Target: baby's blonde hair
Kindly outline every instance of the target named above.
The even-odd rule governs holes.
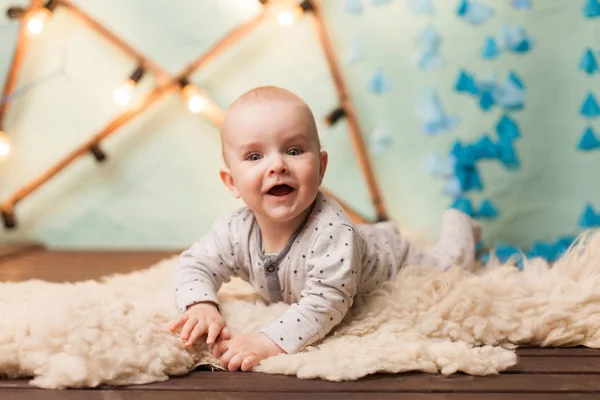
[[[227,128],[233,110],[237,108],[261,102],[284,102],[298,106],[305,112],[309,123],[314,130],[319,149],[321,146],[314,116],[308,104],[300,97],[289,90],[274,86],[266,85],[254,88],[246,92],[233,101],[227,109],[220,131],[222,153],[223,159],[226,165],[228,164],[225,154],[223,143],[223,135]]]

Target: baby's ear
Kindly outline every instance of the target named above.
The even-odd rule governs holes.
[[[239,192],[236,186],[232,175],[229,169],[228,168],[224,168],[220,170],[220,177],[223,183],[230,191],[237,200],[241,197]]]
[[[320,154],[320,182],[321,184],[327,167],[328,161],[328,153],[325,151],[321,151]]]

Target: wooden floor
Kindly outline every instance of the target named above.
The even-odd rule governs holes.
[[[536,399],[600,399],[600,351],[582,348],[565,349],[523,349],[518,351],[521,360],[516,367],[497,376],[476,377],[459,374],[448,377],[437,375],[413,373],[393,375],[378,374],[358,381],[339,383],[316,380],[303,380],[292,377],[254,373],[237,373],[202,371],[194,371],[190,375],[160,383],[128,387],[54,391],[37,389],[29,385],[27,380],[0,380],[0,399],[87,400],[109,400],[126,399],[145,400],[262,399],[342,399],[346,400],[367,399],[406,399],[410,400],[449,399],[455,400]],[[35,278],[58,282],[88,279],[108,274],[140,269],[177,252],[148,252],[46,251],[41,246],[0,246],[0,281],[19,281]]]

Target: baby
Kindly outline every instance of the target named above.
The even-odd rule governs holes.
[[[187,348],[204,336],[225,369],[249,371],[263,359],[283,353],[295,353],[323,338],[343,319],[356,296],[365,295],[396,275],[404,265],[435,265],[445,269],[455,264],[469,266],[474,260],[478,228],[467,215],[455,210],[447,210],[442,217],[442,232],[437,245],[429,249],[418,249],[402,237],[393,222],[354,225],[337,202],[318,191],[327,167],[328,155],[321,148],[313,113],[301,98],[284,89],[268,86],[254,89],[238,98],[228,109],[221,131],[222,149],[226,167],[219,172],[222,181],[235,197],[243,200],[246,206],[228,214],[216,221],[208,233],[181,255],[174,269],[175,302],[182,313],[168,328],[173,332],[181,328],[180,336]],[[271,303],[283,301],[292,305],[280,318],[266,325],[258,334],[240,335],[233,338],[220,311],[216,291],[234,275],[250,283],[262,298]]]

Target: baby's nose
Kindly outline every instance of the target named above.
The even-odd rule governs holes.
[[[269,172],[270,175],[277,174],[281,174],[287,172],[287,167],[281,158],[276,158],[273,162],[270,167]]]

